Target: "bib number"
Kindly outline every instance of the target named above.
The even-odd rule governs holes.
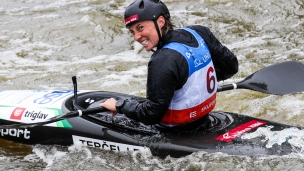
[[[214,75],[214,71],[213,67],[209,67],[207,73],[206,81],[207,85],[207,90],[209,94],[210,92],[210,94],[214,92],[216,83],[216,80]]]

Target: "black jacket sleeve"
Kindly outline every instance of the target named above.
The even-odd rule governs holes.
[[[189,28],[193,29],[199,33],[205,41],[210,51],[212,58],[213,63],[215,68],[218,81],[221,81],[227,79],[231,77],[238,72],[238,61],[236,56],[226,47],[222,45],[209,29],[209,28],[203,26],[195,25],[197,26],[193,26],[189,27]]]

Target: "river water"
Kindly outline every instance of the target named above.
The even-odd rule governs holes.
[[[1,0],[0,7],[0,89],[73,89],[71,77],[77,76],[79,89],[113,91],[141,96],[145,95],[147,65],[151,52],[146,52],[139,44],[135,43],[123,23],[123,11],[133,0]],[[198,24],[208,26],[220,41],[234,52],[238,57],[240,65],[239,72],[235,76],[221,84],[237,82],[254,72],[269,65],[290,60],[295,60],[303,62],[304,52],[304,2],[299,0],[185,0],[164,0],[172,14],[172,20],[177,27]],[[204,152],[197,153],[178,159],[169,157],[162,159],[152,156],[149,152],[143,153],[116,153],[77,146],[64,147],[60,146],[29,146],[0,140],[0,170],[128,170],[261,170],[301,170],[304,166],[304,156],[300,154],[293,154],[285,156],[233,156],[222,153],[213,154]],[[300,93],[290,95],[278,96],[265,94],[248,90],[234,90],[218,93],[217,110],[239,113],[298,126],[304,126],[304,95]]]

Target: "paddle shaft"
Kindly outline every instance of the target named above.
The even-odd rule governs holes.
[[[220,92],[230,90],[237,89],[237,87],[238,89],[237,84],[230,84],[226,85],[218,86],[217,91],[218,92]]]

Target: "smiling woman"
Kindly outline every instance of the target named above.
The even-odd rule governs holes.
[[[155,23],[149,20],[144,20],[146,21],[143,21],[136,23],[129,27],[129,29],[134,38],[134,40],[138,42],[148,51],[153,51],[153,48],[157,46],[159,41],[159,38],[157,33],[157,29],[155,29]],[[165,22],[163,17],[161,16],[156,20],[159,29],[161,29],[163,26]]]
[[[170,20],[170,13],[167,7],[164,3],[159,0],[138,0],[129,5],[125,11],[124,17],[125,21],[125,26],[130,30],[134,37],[134,40],[140,42],[144,42],[139,40],[138,35],[134,35],[136,29],[137,33],[142,32],[144,28],[146,30],[143,34],[147,34],[154,38],[154,39],[158,38],[157,40],[153,40],[148,49],[144,46],[147,51],[153,50],[151,49],[155,47],[161,48],[163,46],[162,39],[163,34],[166,34],[169,30],[173,31],[173,25]],[[135,27],[134,24],[138,22],[142,24],[146,23],[147,26],[139,26],[137,23]],[[154,24],[153,28],[151,22],[155,23]],[[145,45],[149,43],[146,42]],[[132,28],[130,28],[131,26],[132,24]]]

